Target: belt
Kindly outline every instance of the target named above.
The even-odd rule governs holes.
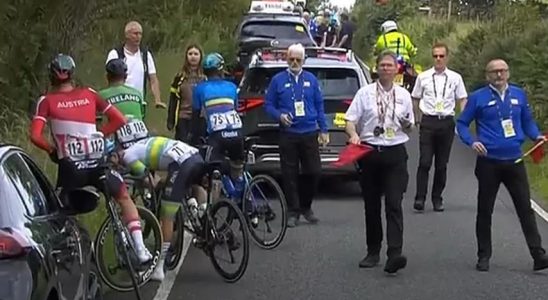
[[[452,119],[455,117],[452,115],[423,115],[423,118],[437,119],[440,120]]]
[[[362,141],[361,144],[366,145],[371,147],[378,152],[383,152],[385,151],[395,149],[404,146],[404,144],[403,143],[395,145],[383,146],[385,145],[376,145],[365,142]]]

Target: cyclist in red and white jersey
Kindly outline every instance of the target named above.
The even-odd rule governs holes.
[[[31,140],[33,144],[47,152],[54,162],[58,163],[58,175],[57,186],[65,193],[73,189],[88,186],[93,186],[105,193],[101,179],[105,173],[99,164],[105,153],[105,136],[109,136],[126,123],[126,119],[116,108],[105,101],[92,89],[75,87],[71,81],[75,68],[74,60],[68,55],[59,54],[49,65],[49,71],[50,79],[53,90],[40,98],[31,125]],[[145,246],[143,240],[139,215],[134,203],[128,194],[127,189],[121,176],[113,170],[109,171],[106,177],[106,184],[109,194],[113,196],[121,207],[123,220],[127,225],[137,248],[137,255],[142,263],[149,261],[152,256]],[[108,123],[98,131],[96,124],[96,113],[102,113],[108,117]],[[43,135],[43,130],[48,121],[54,142],[53,146]]]

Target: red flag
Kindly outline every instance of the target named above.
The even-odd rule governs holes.
[[[373,148],[367,145],[357,144],[348,144],[339,154],[338,161],[331,163],[332,166],[337,167],[341,167],[349,164],[354,162],[358,160],[373,150]]]
[[[538,164],[541,162],[544,156],[544,145],[540,145],[531,152],[530,155],[533,161],[533,163]],[[535,146],[539,144],[540,143],[545,143],[542,141],[540,141],[536,143]],[[544,136],[547,137],[547,135]]]

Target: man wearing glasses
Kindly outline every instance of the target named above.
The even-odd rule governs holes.
[[[416,191],[414,209],[423,212],[428,188],[428,176],[435,156],[434,176],[431,200],[433,204],[433,210],[439,212],[444,211],[442,193],[446,185],[447,162],[448,163],[455,131],[455,123],[454,119],[456,102],[459,102],[461,112],[466,104],[467,93],[461,75],[447,68],[448,54],[448,47],[442,43],[436,43],[432,48],[432,55],[434,59],[434,67],[420,74],[417,79],[411,95],[414,101],[416,123],[420,125],[419,138],[420,156],[416,179]]]
[[[284,191],[288,205],[288,227],[296,227],[301,214],[309,223],[317,223],[318,221],[313,212],[311,206],[321,175],[321,164],[319,150],[319,143],[325,146],[329,141],[328,129],[324,112],[324,103],[319,83],[315,75],[302,69],[305,58],[305,48],[300,44],[295,44],[288,47],[287,55],[288,69],[280,72],[273,77],[267,91],[265,99],[265,112],[280,123],[279,148]],[[299,164],[302,169],[299,175]]]
[[[404,192],[407,186],[408,178],[407,166],[408,156],[405,145],[409,139],[408,134],[412,128],[414,120],[412,100],[408,91],[402,87],[394,84],[394,79],[397,72],[397,58],[395,53],[386,50],[377,57],[377,66],[379,77],[377,82],[367,85],[359,89],[345,114],[346,124],[346,132],[349,137],[349,143],[356,144],[365,144],[371,146],[374,150],[359,160],[360,182],[365,209],[367,255],[359,264],[359,268],[371,268],[379,264],[383,235],[383,228],[381,218],[382,199],[384,195],[384,204],[386,216],[387,258],[384,271],[392,275],[407,265],[407,258],[402,255],[403,239],[403,224],[402,201]]]
[[[478,182],[476,229],[476,234],[478,246],[478,258],[476,269],[484,272],[489,270],[489,260],[492,254],[491,231],[492,214],[500,184],[504,184],[512,198],[529,250],[534,262],[533,267],[535,271],[548,268],[548,257],[543,249],[535,218],[535,214],[531,206],[529,185],[525,166],[523,161],[519,160],[522,155],[521,146],[526,137],[538,141],[546,139],[540,132],[533,118],[527,98],[526,92],[518,86],[508,84],[509,74],[509,68],[506,62],[500,59],[496,59],[489,62],[486,67],[486,77],[489,84],[479,89],[471,94],[467,105],[457,121],[457,131],[460,139],[477,153],[475,172]],[[476,136],[472,136],[468,126],[474,120],[476,125]]]

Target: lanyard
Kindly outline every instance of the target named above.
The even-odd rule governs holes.
[[[500,103],[498,102],[502,102],[502,104],[505,104],[505,98],[506,98],[510,99],[509,115],[507,119],[512,119],[513,112],[511,100],[510,92],[509,88],[508,88],[505,94],[500,99],[501,101],[498,99],[492,89],[491,90],[492,96],[494,100],[496,102],[497,113],[501,122],[502,120],[503,122],[504,118],[500,107]]]
[[[395,118],[395,88],[392,88],[392,93],[387,95],[387,94],[382,91],[382,87],[379,87],[379,84],[377,84],[376,101],[378,114],[379,122],[381,126],[384,126],[385,118],[386,114],[388,111],[390,100],[391,97],[392,99],[392,120],[396,119]],[[382,93],[384,95],[379,95]],[[381,99],[384,98],[385,100]]]
[[[295,88],[295,84],[293,79],[295,75],[288,71],[290,80],[290,83],[292,91],[292,101],[295,102],[296,100],[303,101],[304,101],[304,84],[299,86],[302,88],[301,89],[301,95],[300,99],[297,99],[296,97]],[[297,84],[302,81],[304,82],[303,76],[303,72],[302,71],[300,75],[299,73],[299,77],[296,83]]]
[[[445,95],[448,79],[447,73],[446,75],[444,72],[445,78],[444,84],[443,86],[442,99],[445,100]],[[432,78],[434,91],[435,97],[437,100],[437,90],[435,78],[435,74],[432,74]]]

